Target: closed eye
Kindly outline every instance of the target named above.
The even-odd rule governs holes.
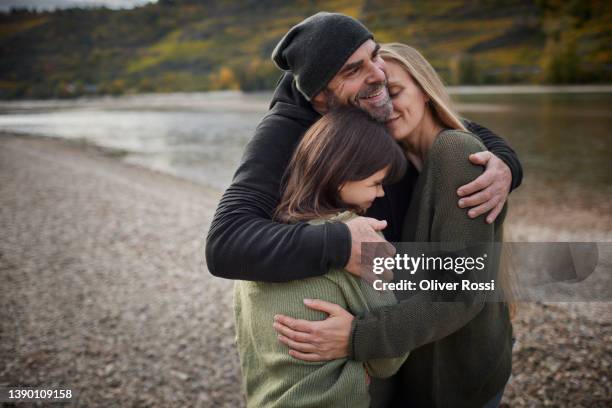
[[[388,88],[389,90],[389,95],[391,98],[395,97],[400,94],[403,89],[402,87],[396,84],[390,84]]]

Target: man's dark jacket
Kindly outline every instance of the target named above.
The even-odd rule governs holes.
[[[320,116],[296,88],[292,75],[287,73],[280,80],[273,97],[269,111],[261,121],[247,146],[232,182],[221,199],[211,224],[206,243],[206,258],[209,271],[216,276],[233,279],[274,282],[282,282],[323,275],[332,267],[341,268],[347,264],[351,250],[351,237],[347,226],[342,223],[326,223],[322,225],[312,225],[301,223],[289,225],[271,221],[272,215],[280,199],[280,183],[293,152],[304,133]],[[366,215],[387,221],[388,225],[383,233],[389,242],[400,241],[403,218],[409,205],[410,193],[417,175],[410,170],[400,182],[385,187],[385,197],[376,199]],[[512,172],[512,188],[516,188],[522,181],[522,168],[517,156],[504,140],[489,130],[474,123],[466,121],[467,128],[481,139],[487,148],[506,163]]]

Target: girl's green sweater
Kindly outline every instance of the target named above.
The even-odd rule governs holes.
[[[337,304],[356,316],[397,302],[392,292],[377,292],[371,285],[343,270],[331,269],[326,275],[284,283],[271,283],[244,281],[236,281],[234,289],[234,304],[237,346],[239,353],[243,379],[243,385],[248,407],[368,407],[370,403],[365,367],[370,375],[381,378],[389,377],[397,371],[408,355],[395,358],[369,360],[364,363],[345,358],[324,362],[306,362],[290,357],[287,346],[279,342],[273,326],[273,316],[282,313],[299,319],[322,320],[328,317],[324,313],[306,308],[303,303],[303,298],[320,299]],[[349,211],[335,216],[332,221],[346,221],[357,216]],[[328,220],[313,220],[311,223],[322,223]]]

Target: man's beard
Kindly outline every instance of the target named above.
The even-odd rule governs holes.
[[[390,98],[387,91],[387,99],[383,101],[376,106],[373,106],[369,104],[363,104],[366,106],[359,105],[359,100],[364,97],[372,94],[380,89],[381,84],[373,84],[364,89],[359,92],[355,100],[349,100],[349,104],[364,111],[371,117],[378,122],[385,123],[391,114],[392,112],[392,106]],[[328,111],[332,111],[346,105],[342,100],[335,95],[333,91],[327,88],[323,91],[326,96],[326,105]],[[386,83],[381,85],[386,87]]]

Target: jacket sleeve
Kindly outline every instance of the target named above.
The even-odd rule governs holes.
[[[343,267],[348,262],[351,246],[350,232],[344,223],[325,223],[321,225],[310,225],[306,223],[285,224],[272,221],[272,215],[280,199],[280,182],[294,149],[304,129],[299,124],[275,115],[269,115],[262,120],[253,137],[246,147],[240,164],[228,189],[223,194],[208,231],[205,252],[208,269],[215,276],[231,279],[277,282],[283,282],[325,274],[330,267]]]
[[[467,295],[467,301],[435,301],[433,293],[426,291],[419,291],[395,305],[382,307],[363,316],[358,316],[353,320],[351,334],[349,340],[349,357],[360,362],[375,358],[387,358],[400,356],[421,346],[441,339],[455,332],[472,320],[484,307],[487,295],[480,290]],[[484,222],[484,215],[473,219],[468,218],[466,211],[456,205],[455,191],[459,186],[481,174],[483,168],[464,161],[465,155],[484,150],[479,142],[471,136],[467,138],[447,138],[446,149],[440,149],[433,155],[431,160],[439,164],[427,177],[432,177],[434,195],[431,200],[434,208],[431,224],[431,242],[461,242],[467,244],[493,242],[495,226]],[[457,277],[450,275],[448,281],[452,281]],[[443,280],[443,276],[435,275],[438,279]]]
[[[474,122],[465,119],[462,120],[467,129],[478,137],[484,144],[487,149],[501,159],[509,167],[512,174],[512,178],[511,191],[520,186],[523,176],[522,166],[516,153],[505,140],[490,130]]]

